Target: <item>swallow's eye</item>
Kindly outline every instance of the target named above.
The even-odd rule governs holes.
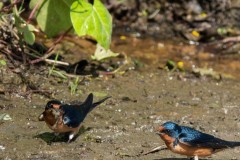
[[[169,134],[170,134],[170,130],[166,129],[165,128],[164,133]]]
[[[48,109],[53,108],[53,104],[51,103],[52,104],[47,104],[46,107]]]

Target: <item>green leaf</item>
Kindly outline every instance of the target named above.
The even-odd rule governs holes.
[[[0,114],[0,120],[6,120],[4,121],[12,120],[12,119],[9,114],[3,113],[4,114]]]
[[[0,62],[1,67],[2,66],[6,66],[6,64],[7,64],[5,60],[1,59]]]
[[[119,53],[115,53],[113,52],[109,49],[107,50],[104,48],[99,44],[97,44],[97,47],[93,56],[90,57],[94,60],[95,60],[99,61],[104,59],[116,57],[120,54]]]
[[[43,0],[43,1],[36,11],[36,15],[37,21],[40,27],[47,35],[47,36],[51,37],[55,36],[61,32],[63,32],[70,28],[72,25],[70,17],[70,8],[71,4],[76,0]],[[31,0],[30,5],[31,8],[33,9],[36,4],[40,1],[38,0]]]
[[[111,40],[112,28],[112,18],[108,11],[105,7],[101,2],[100,0],[94,0],[94,4],[93,5],[89,3],[85,0],[76,0],[71,6],[71,10],[70,14],[73,26],[77,34],[80,36],[88,35],[92,37],[106,49],[108,49],[110,45]]]
[[[1,10],[3,6],[3,2],[0,2],[0,8]]]
[[[30,25],[32,24],[27,24],[26,27],[24,27],[23,33],[24,39],[28,44],[32,45],[35,41],[35,36],[33,32],[31,31],[34,31],[34,26]]]

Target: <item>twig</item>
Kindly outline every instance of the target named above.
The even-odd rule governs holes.
[[[240,36],[236,36],[238,37],[228,37],[223,39],[222,41],[223,43],[234,42],[239,42],[240,40]]]
[[[77,78],[78,77],[83,79],[81,80],[80,81],[80,82],[84,81],[86,78],[90,78],[93,76],[91,75],[84,75],[84,76],[72,74],[64,73],[64,75],[70,78]]]
[[[52,64],[58,64],[66,66],[70,66],[70,64],[66,62],[58,61],[57,60],[45,59],[44,61],[48,62],[46,63],[52,63],[50,64],[54,63]]]
[[[162,150],[166,150],[168,148],[164,145],[160,146],[159,146],[152,149],[150,151],[144,152],[140,154],[139,153],[139,157],[141,155],[149,155],[147,154],[158,152]]]
[[[44,56],[37,59],[31,61],[30,64],[35,64],[45,60],[46,59],[53,54],[55,53],[51,52],[60,41],[71,31],[72,27],[70,27],[67,31],[60,36],[54,43],[47,51]]]

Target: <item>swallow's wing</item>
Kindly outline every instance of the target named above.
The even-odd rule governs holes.
[[[63,111],[63,123],[68,126],[72,128],[78,127],[83,120],[84,119],[80,113],[76,108],[69,105],[62,105],[61,108]]]
[[[179,142],[184,144],[187,145],[197,147],[204,147],[217,149],[228,148],[229,143],[226,141],[220,139],[208,134],[200,132],[191,128],[186,127],[182,127],[182,131],[181,134],[179,134],[178,138]]]

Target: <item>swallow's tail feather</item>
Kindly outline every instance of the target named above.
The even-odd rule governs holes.
[[[90,93],[85,101],[85,102],[82,103],[79,108],[80,112],[81,112],[82,116],[83,117],[85,118],[88,113],[94,109],[94,108],[102,103],[109,98],[111,97],[107,97],[97,102],[93,103],[93,95],[94,94]]]
[[[107,96],[109,97],[106,97],[103,99],[99,101],[92,104],[92,109],[93,109],[97,106],[104,102],[108,99],[112,97],[111,96]]]
[[[240,146],[240,142],[237,142],[227,141],[227,146],[230,148],[232,148]]]
[[[232,148],[240,146],[240,142],[228,141],[223,140],[218,138],[215,138],[211,141],[207,142],[203,145],[201,146],[209,147],[217,149]]]

